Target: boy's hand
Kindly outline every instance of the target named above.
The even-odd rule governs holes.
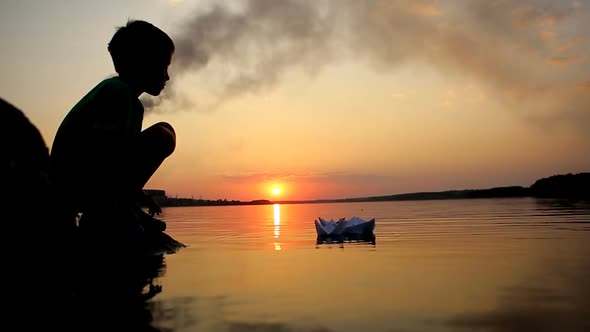
[[[144,196],[144,200],[148,208],[148,213],[152,216],[161,214],[162,212],[161,208],[157,203],[150,195],[146,194]]]

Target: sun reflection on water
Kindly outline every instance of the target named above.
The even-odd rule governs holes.
[[[274,236],[275,240],[274,245],[274,250],[278,250],[277,251],[281,250],[281,243],[277,242],[279,238],[280,234],[280,204],[274,204]]]

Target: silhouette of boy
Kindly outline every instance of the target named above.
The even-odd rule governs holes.
[[[105,79],[88,92],[68,113],[59,127],[51,148],[49,174],[52,184],[61,200],[62,213],[72,219],[81,212],[80,229],[119,230],[132,230],[142,232],[162,232],[166,224],[152,216],[161,213],[161,209],[152,198],[144,193],[143,187],[163,162],[175,149],[175,132],[170,124],[163,122],[158,123],[142,131],[144,109],[138,97],[144,92],[157,97],[169,79],[168,70],[174,50],[174,43],[167,34],[150,23],[139,20],[131,20],[124,26],[117,29],[108,45],[108,49],[118,76]],[[141,209],[141,205],[149,207],[149,215]]]

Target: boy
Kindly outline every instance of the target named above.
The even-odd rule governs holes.
[[[175,132],[170,124],[161,122],[142,131],[143,107],[138,98],[144,92],[154,96],[158,96],[169,79],[168,70],[174,50],[174,43],[166,33],[148,22],[133,19],[116,31],[108,45],[108,49],[118,76],[103,80],[79,101],[66,116],[57,132],[51,149],[49,176],[56,193],[61,200],[61,213],[73,220],[81,212],[80,229],[109,231],[114,230],[132,230],[142,232],[162,232],[165,228],[165,223],[152,217],[162,212],[160,207],[143,191],[143,187],[165,159],[175,150]],[[149,214],[144,213],[139,204],[149,206]]]

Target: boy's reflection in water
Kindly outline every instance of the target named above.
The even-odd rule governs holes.
[[[158,331],[152,326],[153,318],[148,306],[151,299],[163,290],[154,282],[156,278],[163,276],[165,269],[165,255],[145,256],[133,256],[122,254],[84,253],[84,259],[74,259],[66,253],[54,251],[55,248],[45,247],[29,254],[19,255],[18,260],[8,266],[8,274],[14,278],[7,293],[11,295],[4,298],[5,308],[2,321],[6,326],[16,326],[18,330],[53,329],[79,331],[108,331],[112,330],[131,331]]]
[[[154,279],[163,275],[165,267],[163,255],[157,256],[131,257],[123,255],[99,258],[93,259],[91,263],[84,263],[77,272],[76,281],[73,285],[72,303],[73,328],[77,330],[87,330],[92,329],[109,330],[114,328],[130,331],[142,331],[157,330],[151,327],[152,319],[151,313],[146,302],[162,291],[162,287],[153,283]]]

